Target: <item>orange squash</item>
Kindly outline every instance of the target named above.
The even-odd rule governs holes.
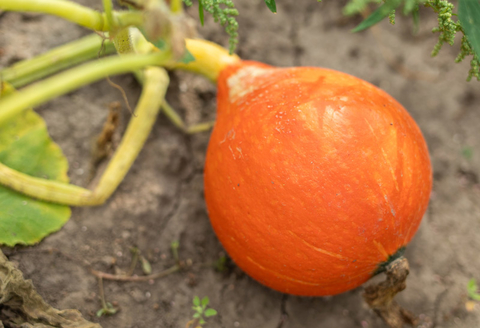
[[[315,296],[339,294],[359,286],[370,278],[403,249],[415,234],[428,204],[432,183],[431,165],[426,144],[419,128],[404,108],[388,94],[363,80],[332,70],[311,67],[276,68],[260,63],[244,61],[224,68],[218,79],[218,106],[217,121],[210,139],[205,166],[205,197],[211,222],[220,241],[237,265],[253,278],[276,290],[290,294]]]

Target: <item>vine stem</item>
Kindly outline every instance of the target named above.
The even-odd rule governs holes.
[[[24,109],[35,106],[88,84],[109,76],[123,73],[130,72],[150,66],[162,66],[167,64],[171,57],[170,53],[155,53],[146,55],[132,54],[105,58],[76,67],[47,79],[24,88],[21,92],[16,93],[6,97],[0,101],[0,122],[4,122],[18,114]]]
[[[107,22],[107,24],[111,26],[112,27],[114,27],[116,22],[114,21],[113,10],[113,5],[111,0],[103,0],[103,5],[106,18]]]
[[[81,39],[76,40],[56,48],[36,57],[19,62],[10,67],[0,70],[0,80],[4,80],[16,88],[21,87],[64,69],[97,57],[102,45],[102,38],[96,34],[92,34]],[[194,56],[195,60],[189,63],[175,62],[166,63],[165,67],[171,69],[179,69],[189,71],[203,76],[214,82],[216,81],[220,72],[227,66],[241,60],[237,55],[230,55],[226,49],[214,43],[205,40],[193,39],[186,39],[186,46],[190,53]],[[115,52],[112,42],[106,38],[104,41],[104,54],[111,54]],[[146,40],[142,40],[143,46],[147,43],[149,44],[148,50],[158,53],[154,46]],[[140,71],[136,71],[137,77],[141,83],[142,77]],[[118,43],[118,34],[116,39]]]
[[[169,79],[164,69],[157,67],[147,67],[145,71],[146,80],[138,103],[135,112],[138,116],[130,122],[119,146],[97,185],[93,191],[73,185],[35,177],[16,171],[0,163],[0,184],[32,197],[55,203],[77,206],[89,206],[102,204],[114,191],[123,179],[143,146],[152,128],[168,87]],[[123,63],[124,70],[126,64],[129,69],[140,69],[130,64],[136,63],[136,65],[161,64],[166,54],[160,53],[152,55],[133,55],[134,59],[144,58],[151,61]],[[20,101],[22,93],[18,93],[11,96],[7,96],[5,101],[0,103],[0,108],[12,99]],[[128,54],[124,56],[113,57],[109,60],[117,60],[127,58]],[[92,64],[88,64],[71,70],[66,73],[78,70]],[[57,91],[58,85],[53,84],[49,90]],[[36,84],[26,88],[26,91],[32,90]],[[31,96],[33,92],[24,92],[23,95]],[[10,106],[10,108],[23,110],[21,106],[17,108]],[[45,81],[60,77],[60,74]],[[92,81],[83,81],[87,83]]]
[[[34,12],[48,14],[60,17],[69,21],[96,31],[110,31],[112,28],[106,14],[94,10],[70,1],[52,0],[0,0],[0,10],[11,11]],[[110,12],[115,23],[120,27],[125,27],[135,25],[141,25],[143,22],[143,14],[138,11],[123,11],[119,12]]]
[[[4,80],[16,88],[21,87],[55,73],[66,68],[68,68],[80,63],[96,58],[100,55],[113,54],[115,50],[112,42],[96,34],[92,34],[82,38],[58,47],[31,59],[21,61],[7,68],[0,70],[0,79]]]

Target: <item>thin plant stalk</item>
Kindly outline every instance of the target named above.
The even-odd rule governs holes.
[[[11,11],[34,12],[48,14],[63,18],[69,21],[93,30],[100,31],[109,31],[113,28],[109,23],[105,13],[101,13],[89,8],[70,1],[50,0],[0,0],[0,10]],[[118,27],[124,27],[143,24],[143,14],[138,11],[121,11],[121,12],[112,12],[113,20]]]
[[[65,69],[86,61],[97,58],[100,55],[105,55],[115,53],[115,49],[112,43],[109,39],[104,39],[100,36],[96,34],[92,34],[82,38],[58,47],[34,58],[21,61],[0,71],[0,78],[10,84],[15,88],[19,88],[33,82],[41,79]]]
[[[168,75],[164,69],[157,67],[147,67],[145,71],[145,82],[140,99],[135,111],[136,117],[132,118],[122,140],[113,157],[102,176],[97,186],[93,191],[73,185],[50,180],[33,177],[14,170],[0,163],[0,184],[22,193],[41,200],[62,204],[76,206],[89,206],[102,204],[114,191],[121,182],[142,148],[152,128],[164,97],[169,83]],[[154,58],[158,61],[159,57],[135,55],[137,57]],[[130,68],[135,69],[131,64]]]
[[[6,97],[0,101],[0,122],[6,121],[13,117],[26,108],[33,107],[59,96],[106,77],[113,75],[130,72],[150,66],[162,66],[167,64],[171,56],[169,53],[162,53],[147,54],[143,55],[133,54],[105,58],[73,68],[37,83],[30,85],[19,92]]]
[[[111,0],[102,0],[107,22],[108,25],[113,27],[115,24],[113,13],[113,5]]]

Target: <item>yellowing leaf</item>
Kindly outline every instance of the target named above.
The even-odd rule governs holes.
[[[0,122],[0,163],[18,171],[37,177],[64,182],[68,182],[67,173],[68,163],[61,150],[51,139],[48,134],[45,123],[40,116],[30,109],[23,112],[16,117],[6,122]],[[33,199],[4,187],[0,185],[0,244],[11,246],[18,244],[30,245],[38,242],[51,233],[60,229],[69,219],[71,212],[68,206],[58,205]],[[15,91],[9,85],[3,84],[1,98]]]

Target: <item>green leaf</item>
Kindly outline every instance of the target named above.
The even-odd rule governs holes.
[[[139,30],[146,39],[150,42],[157,48],[160,50],[165,50],[167,45],[166,41],[164,39],[160,38],[161,39],[152,40],[148,35],[144,28],[138,27]]]
[[[271,11],[272,13],[276,13],[277,11],[276,7],[276,3],[275,0],[264,0],[267,6]]]
[[[461,25],[464,30],[468,40],[473,48],[476,55],[480,57],[480,4],[479,0],[459,0],[458,7],[458,14],[459,20]]]
[[[390,14],[394,10],[401,4],[401,0],[388,0],[368,17],[364,20],[356,27],[351,32],[358,32],[368,28],[376,24],[382,20]]]
[[[200,306],[200,300],[198,296],[195,296],[193,300],[193,304],[196,306]],[[173,248],[173,245],[172,246]]]
[[[199,2],[199,18],[202,26],[204,26],[204,10],[203,5],[201,0]]]
[[[480,294],[476,293],[471,293],[473,294],[469,294],[469,296],[472,300],[479,301],[480,301]]]
[[[143,273],[147,275],[150,275],[152,272],[151,264],[149,262],[144,256],[140,256],[141,264]]]
[[[468,160],[471,160],[473,156],[473,149],[470,147],[464,147],[462,150],[462,156]]]
[[[225,272],[227,269],[227,258],[226,256],[222,256],[216,261],[215,265],[215,269],[220,272]]]
[[[165,50],[166,48],[167,43],[163,39],[159,39],[155,41],[151,41],[154,46],[160,50]]]
[[[469,293],[473,291],[474,292],[476,292],[477,288],[476,281],[473,277],[468,283],[467,285],[467,289]]]
[[[403,14],[406,15],[407,15],[413,11],[418,7],[418,0],[405,0],[405,2],[403,10]]]
[[[171,248],[174,249],[178,249],[179,247],[179,242],[177,241],[173,241],[171,244]],[[195,297],[198,298],[198,296]]]
[[[217,315],[217,311],[211,308],[210,308],[206,310],[204,314],[207,317],[209,317]]]
[[[201,303],[203,308],[204,308],[209,304],[209,300],[208,296],[206,296],[202,299]]]
[[[193,61],[195,61],[195,58],[189,50],[185,48],[185,52],[181,60],[180,60],[182,63],[187,64]]]
[[[104,308],[105,313],[109,315],[112,315],[116,313],[117,311],[117,309],[113,307],[113,305],[109,302],[107,302],[106,304],[107,306],[105,310]]]
[[[51,139],[48,134],[45,123],[40,116],[30,109],[24,111],[15,118],[0,124],[0,162],[5,165],[20,172],[33,176],[63,182],[68,182],[67,172],[68,168],[68,163],[61,150]],[[60,229],[70,218],[71,212],[69,207],[40,201],[13,191],[0,185],[0,244],[11,246],[18,244],[29,245],[35,244],[48,235]],[[4,83],[2,96],[13,93],[14,89]]]
[[[480,301],[480,294],[476,291],[478,291],[478,286],[476,283],[475,279],[472,279],[468,282],[467,287],[468,295],[471,299],[476,301]]]
[[[202,318],[200,318],[199,323],[201,325],[203,325],[207,322]]]
[[[419,28],[419,10],[413,10],[411,14],[412,14],[413,24],[413,34],[418,34]]]
[[[103,316],[104,315],[112,315],[116,313],[117,311],[117,309],[113,307],[113,305],[109,302],[106,303],[106,308],[102,308],[96,312],[96,316],[99,317]]]

